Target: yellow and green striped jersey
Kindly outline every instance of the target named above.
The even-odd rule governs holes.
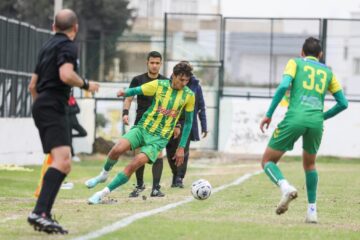
[[[168,139],[172,136],[174,128],[183,109],[187,112],[194,112],[195,96],[193,92],[186,86],[181,90],[176,90],[171,87],[171,82],[168,80],[155,80],[148,83],[141,85],[141,89],[144,96],[153,96],[154,98],[151,105],[143,115],[141,119],[137,125],[152,134],[160,136]]]

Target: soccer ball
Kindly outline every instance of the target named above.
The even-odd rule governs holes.
[[[211,189],[212,189],[211,185],[208,181],[203,179],[200,179],[192,183],[192,185],[191,192],[194,198],[200,200],[204,200],[208,198],[211,194]]]

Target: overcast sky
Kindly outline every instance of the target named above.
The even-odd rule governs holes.
[[[221,2],[221,8],[222,14],[226,17],[303,17],[326,18],[351,18],[351,12],[357,12],[358,14],[357,18],[360,18],[360,0],[245,0],[217,0]]]

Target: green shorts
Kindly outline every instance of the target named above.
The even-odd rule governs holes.
[[[312,128],[303,126],[297,124],[291,123],[285,120],[284,120],[279,123],[277,127],[274,131],[270,140],[268,146],[275,150],[282,151],[287,151],[292,150],[295,142],[302,136],[303,138],[303,148],[307,153],[312,154],[316,154],[320,146],[321,141],[323,132],[323,126],[316,127]]]
[[[122,138],[127,139],[130,143],[132,151],[140,147],[140,152],[146,154],[150,161],[153,163],[155,162],[157,158],[160,151],[164,148],[165,148],[169,140],[168,139],[157,136],[152,135],[145,130],[137,126],[133,126],[129,132],[122,136]]]

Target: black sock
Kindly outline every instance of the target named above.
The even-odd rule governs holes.
[[[42,188],[35,207],[33,212],[37,214],[39,214],[46,213],[48,217],[49,216],[54,202],[57,194],[63,181],[66,176],[67,175],[54,168],[50,167],[44,175],[43,184]]]
[[[155,162],[154,162],[152,167],[153,181],[153,189],[155,189],[159,188],[160,184],[161,177],[163,168],[163,158],[157,158]]]
[[[173,175],[172,180],[172,185],[175,185],[176,183],[177,176],[175,175]]]
[[[145,166],[142,166],[136,170],[136,174],[137,186],[142,186],[144,183],[143,179],[144,175],[144,172]]]
[[[60,173],[58,177],[58,179],[56,183],[57,184],[52,193],[51,192],[51,197],[48,205],[47,214],[50,216],[51,211],[57,195],[65,178],[66,178],[66,174],[62,173],[63,172],[57,171]]]

